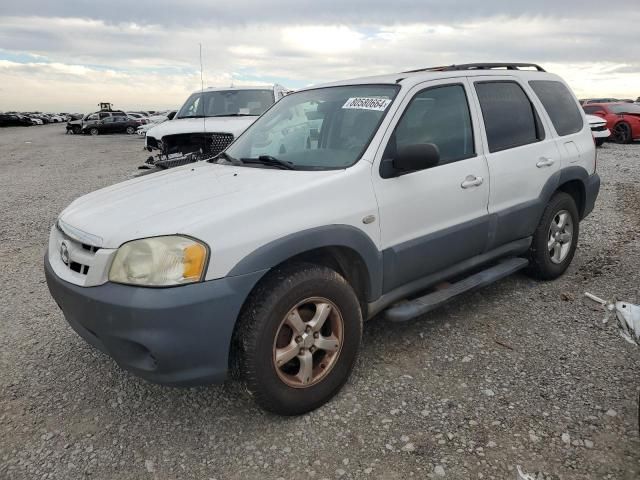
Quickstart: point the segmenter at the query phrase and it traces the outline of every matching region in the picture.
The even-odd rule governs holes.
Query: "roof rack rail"
[[[523,68],[534,68],[541,73],[546,71],[539,65],[531,63],[471,63],[469,64],[465,64],[444,66],[423,68],[404,72],[402,73],[413,73],[427,71],[453,71],[476,70],[507,69],[505,70],[519,70]]]

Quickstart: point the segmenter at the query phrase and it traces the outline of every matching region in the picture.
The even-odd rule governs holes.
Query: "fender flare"
[[[295,256],[316,249],[326,247],[345,247],[350,249],[360,256],[366,268],[369,283],[368,302],[381,296],[383,271],[382,254],[368,235],[361,230],[349,225],[337,224],[313,228],[293,233],[270,242],[258,248],[238,262],[227,275],[236,276],[261,271],[266,271]]]

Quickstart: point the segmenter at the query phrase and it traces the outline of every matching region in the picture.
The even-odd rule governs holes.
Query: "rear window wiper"
[[[236,158],[223,151],[208,161],[212,163],[216,162],[220,159],[222,159],[226,160],[232,164],[237,166],[239,165],[243,165],[244,161]]]
[[[289,170],[295,170],[295,165],[291,162],[279,159],[270,155],[261,155],[255,158],[241,158],[240,160],[244,163],[264,164],[264,165],[276,167]]]

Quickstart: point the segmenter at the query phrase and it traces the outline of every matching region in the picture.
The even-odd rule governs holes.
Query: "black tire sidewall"
[[[627,138],[618,140],[618,136],[614,135],[615,142],[621,144],[626,144],[631,142],[632,136],[632,131],[631,127],[627,122],[624,121],[620,122],[614,126],[614,131],[619,126],[625,125],[628,134]]]
[[[346,281],[335,272],[325,267],[311,266],[289,278],[284,277],[273,289],[273,282],[267,282],[272,292],[253,313],[246,328],[256,329],[250,335],[255,339],[243,353],[242,368],[249,390],[253,393],[256,400],[266,410],[285,415],[297,415],[315,409],[333,397],[347,380],[356,361],[361,341],[362,331],[362,315],[357,297]],[[343,344],[338,359],[330,372],[318,383],[306,388],[296,388],[288,386],[280,378],[273,363],[273,343],[280,324],[289,310],[304,299],[318,296],[331,300],[341,312],[343,320]]]
[[[534,274],[537,278],[552,280],[562,275],[570,265],[575,254],[579,238],[579,214],[574,200],[569,194],[562,192],[557,192],[551,199],[545,209],[539,224],[534,234],[532,241],[532,246],[530,252],[530,272]],[[551,261],[547,245],[548,241],[548,234],[551,222],[560,210],[567,210],[571,216],[573,224],[572,243],[571,248],[566,258],[561,263],[556,264]]]

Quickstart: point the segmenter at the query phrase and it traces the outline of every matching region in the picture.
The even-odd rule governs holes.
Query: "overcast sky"
[[[7,0],[0,3],[0,110],[90,111],[101,101],[110,101],[122,109],[148,109],[180,106],[190,92],[200,87],[198,44],[202,42],[205,86],[277,83],[293,88],[334,80],[435,65],[484,61],[516,61],[540,63],[548,70],[561,74],[571,85],[578,96],[638,97],[640,93],[640,0],[616,0],[614,9],[601,0],[448,0],[242,0],[112,0],[102,1]]]

